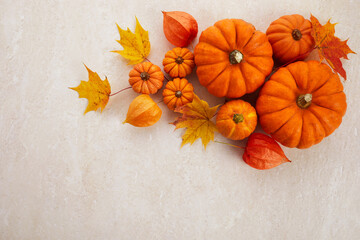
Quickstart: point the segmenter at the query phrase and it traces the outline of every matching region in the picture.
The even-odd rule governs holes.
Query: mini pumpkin
[[[233,100],[224,104],[220,109],[217,114],[216,121],[216,125],[219,132],[224,136],[230,139],[235,140],[241,140],[247,137],[255,130],[257,123],[257,116],[255,108],[250,105],[249,103],[242,100]]]
[[[343,86],[337,74],[333,73],[328,65],[314,61],[305,62],[299,61],[277,70],[264,85],[259,95],[256,105],[256,109],[259,116],[260,123],[264,131],[272,135],[275,140],[288,147],[307,148],[322,141],[323,138],[330,135],[341,123],[347,107],[346,101],[346,97],[343,91]]]
[[[167,83],[163,92],[163,96],[164,102],[168,107],[170,110],[174,110],[175,108],[186,104],[190,102],[192,102],[194,95],[194,89],[192,84],[187,81],[187,79],[183,78],[176,78]]]
[[[170,75],[173,78],[179,77],[182,78],[190,74],[195,66],[194,59],[194,55],[187,48],[183,48],[177,47],[165,53],[165,57],[163,60],[164,71]]]
[[[159,66],[153,64],[150,62],[144,62],[136,65],[134,67],[130,72],[129,75],[129,82],[135,92],[141,93],[144,94],[153,94],[157,92],[158,90],[162,88],[163,84],[164,76]]]
[[[314,40],[311,34],[311,30],[312,26],[310,21],[306,19],[305,20],[303,16],[296,14],[290,15],[283,16],[271,23],[266,32],[270,43],[272,46],[275,58],[281,62],[284,63],[292,62],[296,60],[302,60],[306,58],[314,47]]]
[[[199,42],[196,46],[194,52],[195,63],[197,66],[197,75],[200,83],[207,88],[210,93],[218,97],[222,97],[237,98],[243,96],[244,94],[253,92],[263,84],[266,76],[270,74],[273,66],[272,49],[265,34],[255,29],[253,25],[240,19],[225,19],[217,22],[212,26],[203,31],[200,37]]]

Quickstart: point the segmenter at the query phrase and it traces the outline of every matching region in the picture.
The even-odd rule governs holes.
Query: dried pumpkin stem
[[[185,61],[184,60],[181,56],[178,56],[175,60],[175,61],[177,64],[181,64]]]
[[[140,75],[140,76],[143,81],[147,81],[150,77],[150,74],[146,72],[142,72]]]
[[[236,64],[240,63],[243,59],[243,55],[240,51],[236,50],[233,50],[229,55],[229,60],[231,64]]]
[[[233,121],[237,124],[244,121],[244,118],[242,114],[234,114],[233,117]]]
[[[176,91],[175,93],[175,97],[180,98],[182,96],[182,92],[180,91]]]
[[[309,107],[311,104],[312,98],[312,94],[308,93],[306,94],[300,95],[297,100],[297,104],[300,108],[304,109]]]
[[[302,34],[300,30],[296,29],[295,28],[292,32],[292,35],[293,39],[297,41],[301,39],[302,38]]]

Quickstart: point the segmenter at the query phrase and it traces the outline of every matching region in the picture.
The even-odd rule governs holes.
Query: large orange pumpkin
[[[216,126],[219,132],[224,136],[230,139],[235,140],[241,140],[247,137],[255,130],[257,123],[257,115],[255,109],[249,103],[239,99],[240,100],[233,100],[226,103],[221,107],[217,114],[216,121]]]
[[[346,97],[343,91],[343,86],[337,74],[333,73],[328,65],[314,61],[304,62],[300,61],[291,64],[286,67],[281,68],[275,73],[271,77],[264,85],[259,94],[256,106],[257,112],[259,116],[260,123],[264,131],[272,135],[275,140],[288,147],[307,148],[322,141],[323,138],[329,135],[339,126],[346,111]]]
[[[314,41],[311,35],[311,30],[312,26],[310,21],[306,19],[305,20],[303,16],[296,14],[292,15],[287,15],[280,18],[271,23],[266,32],[269,40],[272,46],[275,58],[281,62],[285,63],[297,60],[302,60],[306,58],[314,47]]]
[[[197,75],[200,83],[207,88],[210,93],[218,97],[238,98],[247,93],[253,92],[263,84],[266,76],[272,71],[273,63],[271,46],[265,34],[255,29],[254,26],[240,19],[225,19],[217,22],[212,26],[203,31],[200,37],[199,42],[194,50],[195,62],[197,66]]]

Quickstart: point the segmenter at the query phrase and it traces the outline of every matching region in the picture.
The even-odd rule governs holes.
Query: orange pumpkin
[[[257,117],[256,110],[249,103],[242,100],[233,100],[224,104],[220,109],[217,114],[216,121],[216,125],[219,132],[224,136],[230,139],[235,140],[241,140],[247,137],[255,130],[257,123]]]
[[[307,148],[322,141],[323,138],[330,135],[339,126],[346,111],[346,97],[343,91],[343,86],[337,74],[333,73],[328,65],[314,61],[304,62],[300,61],[291,64],[286,67],[281,68],[275,73],[271,77],[264,85],[259,95],[256,105],[256,109],[259,116],[260,123],[264,131],[272,135],[275,140],[288,147]]]
[[[176,78],[167,83],[163,92],[164,102],[168,107],[170,110],[174,110],[176,107],[184,105],[190,102],[192,102],[194,95],[193,89],[194,91],[194,89],[192,84],[187,81],[187,79],[183,78]]]
[[[208,28],[202,32],[198,43],[194,51],[195,63],[197,66],[197,75],[200,83],[207,88],[210,93],[218,97],[238,98],[247,93],[253,92],[263,84],[266,76],[272,71],[273,63],[271,46],[265,34],[255,29],[254,26],[240,19],[225,19],[215,23],[215,25]]]
[[[195,66],[194,59],[194,55],[187,48],[183,48],[177,47],[165,53],[165,57],[163,60],[164,71],[170,75],[173,78],[179,77],[182,78],[190,74]]]
[[[134,67],[130,72],[129,75],[129,82],[135,92],[146,94],[153,94],[157,92],[158,90],[162,88],[163,84],[164,76],[159,66],[153,64],[150,62],[144,62],[136,65]]]
[[[302,60],[306,58],[314,47],[314,40],[311,34],[311,30],[312,26],[310,21],[306,19],[305,20],[303,16],[296,14],[292,15],[287,15],[280,18],[271,23],[269,27],[266,32],[269,40],[272,46],[275,58],[281,62],[286,63],[291,62],[297,60]]]

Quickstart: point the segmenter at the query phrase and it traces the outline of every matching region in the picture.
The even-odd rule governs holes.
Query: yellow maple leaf
[[[143,29],[136,17],[136,24],[135,33],[132,33],[128,27],[126,31],[122,29],[116,24],[120,35],[120,40],[115,40],[120,44],[125,49],[121,50],[111,51],[121,55],[125,58],[129,60],[129,64],[136,64],[141,62],[149,55],[150,51],[150,44],[148,32]]]
[[[98,74],[92,71],[85,65],[89,75],[89,81],[82,81],[77,87],[69,88],[76,91],[79,93],[79,98],[88,98],[88,105],[84,113],[85,114],[90,111],[96,111],[100,107],[102,112],[108,102],[111,91],[111,87],[106,77],[105,80],[101,80]]]
[[[216,126],[211,120],[211,119],[215,114],[219,105],[214,107],[210,108],[207,102],[198,98],[200,97],[194,95],[193,102],[187,104],[179,107],[175,109],[175,111],[183,114],[182,116],[177,118],[173,124],[177,127],[174,129],[185,128],[187,129],[182,137],[182,143],[181,147],[188,143],[193,144],[197,138],[201,138],[205,150],[207,145],[211,140],[214,140],[214,132],[217,131]]]

